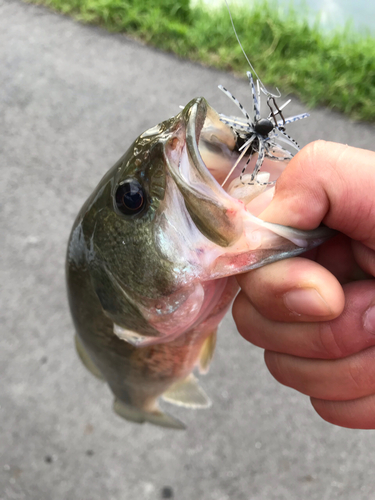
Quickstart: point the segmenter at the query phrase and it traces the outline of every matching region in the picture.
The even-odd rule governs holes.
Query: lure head
[[[254,125],[254,131],[259,134],[263,136],[268,136],[268,134],[272,131],[275,126],[271,121],[270,119],[266,118],[262,118],[258,120],[257,120]]]

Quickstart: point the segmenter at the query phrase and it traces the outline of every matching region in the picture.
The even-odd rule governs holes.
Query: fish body
[[[165,427],[183,428],[183,423],[159,410],[157,398],[162,397],[169,402],[190,407],[207,407],[210,402],[192,374],[195,367],[206,372],[214,350],[217,328],[238,290],[234,275],[300,253],[321,243],[329,236],[326,227],[307,232],[265,222],[255,216],[269,201],[271,190],[266,185],[238,186],[235,171],[225,191],[220,184],[239,157],[235,134],[202,97],[193,100],[176,116],[143,133],[130,147],[123,157],[107,172],[78,214],[69,239],[66,269],[69,302],[77,334],[76,347],[81,360],[92,373],[106,380],[115,397],[114,409],[120,416],[138,422],[148,421]]]

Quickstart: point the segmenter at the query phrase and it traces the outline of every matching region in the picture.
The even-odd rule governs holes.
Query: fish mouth
[[[183,110],[182,115],[186,122],[186,145],[191,162],[195,169],[204,179],[205,183],[215,185],[217,194],[221,196],[228,195],[233,199],[240,200],[246,205],[266,191],[273,190],[274,183],[286,166],[283,161],[273,161],[266,157],[262,162],[264,167],[259,175],[258,181],[249,182],[257,159],[257,153],[253,154],[250,162],[248,153],[240,161],[241,151],[238,146],[238,137],[232,128],[221,120],[220,116],[208,103],[204,98],[200,97],[192,100]],[[261,212],[252,206],[250,212]],[[271,199],[268,195],[268,204]]]
[[[186,207],[197,228],[209,239],[222,247],[232,246],[243,234],[244,212],[258,213],[264,209],[271,200],[271,196],[262,196],[262,203],[252,207],[250,202],[259,196],[263,192],[268,190],[270,186],[258,184],[247,185],[239,181],[242,166],[239,162],[237,168],[228,178],[228,174],[239,158],[240,154],[237,145],[237,136],[231,128],[220,120],[220,116],[208,103],[202,96],[190,101],[177,118],[178,125],[165,147],[166,158],[170,173],[184,198]]]
[[[245,176],[242,177],[244,166],[252,173],[252,162],[248,165],[245,157],[238,163],[240,153],[235,132],[227,125],[221,121],[220,116],[202,97],[191,100],[178,116],[164,149],[169,172],[183,197],[186,208],[193,222],[201,233],[224,252],[226,260],[246,254],[251,262],[241,265],[235,263],[228,265],[228,270],[210,276],[228,275],[245,271],[288,256],[300,253],[321,243],[331,236],[332,232],[323,227],[308,232],[266,222],[257,217],[271,202],[274,192],[273,182],[280,176],[288,162],[265,159],[262,165],[268,172],[262,172],[262,182],[245,182]],[[237,168],[228,176],[236,162]],[[252,161],[256,162],[256,153]]]
[[[219,191],[221,195],[228,191],[221,186],[228,171],[238,158],[239,154],[236,147],[237,136],[232,129],[221,121],[219,115],[208,103],[204,98],[200,97],[193,100],[184,108],[182,115],[185,120],[186,126],[186,146],[191,163],[199,174],[209,184],[213,184],[217,187],[221,188]]]

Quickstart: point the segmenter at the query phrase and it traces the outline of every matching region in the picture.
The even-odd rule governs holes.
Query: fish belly
[[[113,332],[113,322],[104,314],[99,301],[88,282],[80,277],[75,291],[75,278],[72,274],[69,288],[72,313],[78,334],[76,345],[79,356],[86,367],[96,376],[106,380],[115,397],[114,410],[120,416],[134,422],[148,422],[166,427],[183,428],[183,424],[169,415],[162,413],[158,405],[158,398],[163,397],[170,403],[192,408],[200,408],[209,406],[209,400],[191,374],[195,367],[200,367],[202,372],[206,372],[214,350],[217,328],[239,288],[233,277],[228,279],[224,290],[210,314],[202,323],[172,341],[141,347],[135,347],[117,337]],[[83,286],[84,280],[87,286]]]

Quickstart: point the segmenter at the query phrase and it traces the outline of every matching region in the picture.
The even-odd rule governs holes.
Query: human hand
[[[265,350],[265,362],[272,375],[281,383],[310,396],[313,407],[324,420],[345,427],[375,429],[375,153],[334,143],[319,141],[307,146],[292,160],[277,182],[275,196],[269,207],[260,215],[263,220],[308,230],[314,228],[322,223],[343,233],[308,253],[308,258],[293,258],[271,264],[237,277],[242,290],[233,304],[233,315],[239,331],[244,338]]]

